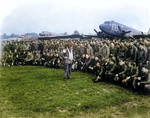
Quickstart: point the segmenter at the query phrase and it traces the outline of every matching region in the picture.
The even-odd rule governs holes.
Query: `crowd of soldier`
[[[130,40],[132,39],[123,40],[113,39],[115,40],[103,39],[98,39],[84,40],[86,39],[78,40],[61,40],[56,39],[52,40],[35,40],[31,42],[17,41],[11,42],[7,42],[3,48],[2,57],[2,66],[25,65],[38,65],[50,67],[55,68],[63,68],[63,59],[60,55],[64,48],[66,48],[65,44],[73,44],[73,49],[74,59],[72,65],[72,70],[80,70],[84,72],[93,73],[96,75],[92,78],[94,82],[102,81],[106,81],[121,84],[125,86],[130,87],[136,90],[142,90],[145,88],[150,88],[149,83],[150,74],[148,70],[149,66],[150,56],[150,44],[149,39],[137,40]]]

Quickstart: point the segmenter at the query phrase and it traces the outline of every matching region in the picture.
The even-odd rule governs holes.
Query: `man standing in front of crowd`
[[[64,62],[64,82],[65,80],[66,79],[70,79],[71,70],[72,66],[73,56],[73,52],[72,45],[70,44],[65,44],[64,48],[61,54],[62,58],[63,56]]]

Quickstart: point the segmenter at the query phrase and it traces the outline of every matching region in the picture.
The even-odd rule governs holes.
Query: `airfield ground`
[[[0,118],[35,118],[71,118],[69,117],[78,118],[150,118],[150,95],[147,91],[145,94],[138,93],[131,90],[126,89],[123,87],[109,83],[103,82],[97,83],[93,83],[91,79],[93,75],[85,73],[78,71],[72,72],[70,80],[63,81],[63,69],[53,69],[44,67],[30,66],[13,66],[11,67],[0,67]]]

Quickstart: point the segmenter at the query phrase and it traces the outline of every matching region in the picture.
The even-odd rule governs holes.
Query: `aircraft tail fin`
[[[150,29],[149,27],[148,34],[150,34]]]

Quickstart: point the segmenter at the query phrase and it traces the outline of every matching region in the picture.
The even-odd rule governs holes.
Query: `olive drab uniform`
[[[6,62],[8,65],[9,66],[13,66],[14,64],[13,65],[14,60],[13,62],[13,56],[9,55],[8,54],[6,61]]]
[[[119,64],[118,67],[118,72],[115,76],[114,80],[120,83],[122,82],[122,80],[126,78],[127,65],[124,63],[123,65]]]
[[[85,64],[84,62],[83,69],[82,70],[86,72],[88,71],[89,67],[89,65],[91,61],[90,57],[89,57],[85,59]]]
[[[34,65],[38,65],[39,67],[40,63],[40,53],[38,52],[36,52],[34,56],[33,63]]]
[[[40,58],[41,58],[41,64],[43,67],[46,61],[46,57],[45,52],[43,52]]]
[[[100,67],[96,66],[95,69],[95,76],[93,78],[94,83],[95,82],[102,81],[104,78],[104,73],[105,75],[104,71],[105,73],[103,64],[101,64]]]
[[[98,62],[96,62],[94,57],[95,56],[91,57],[91,60],[89,66],[89,71],[90,73],[94,73],[95,71],[96,63]]]
[[[83,58],[83,55],[80,61],[80,68],[82,71],[85,64],[86,57],[84,56]]]
[[[122,42],[121,45],[118,49],[118,58],[122,60],[126,60],[127,50],[127,48]]]
[[[32,65],[33,64],[33,60],[34,56],[33,55],[31,51],[31,53],[29,52],[28,51],[27,55],[26,59],[25,57],[26,65]]]
[[[101,57],[103,57],[103,61],[104,60],[108,58],[110,54],[110,49],[108,45],[107,47],[106,43],[102,48],[101,50],[102,54],[101,52]]]
[[[113,82],[113,80],[118,71],[117,65],[116,61],[111,59],[111,61],[110,59],[108,66],[109,64],[109,70],[106,70],[107,74],[107,75],[108,79],[107,77],[108,81]]]

